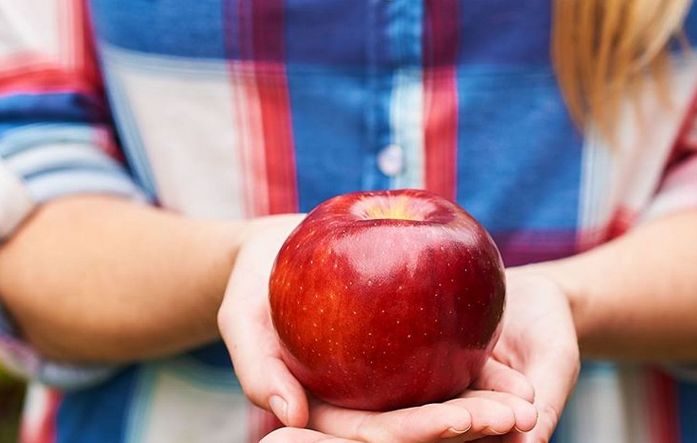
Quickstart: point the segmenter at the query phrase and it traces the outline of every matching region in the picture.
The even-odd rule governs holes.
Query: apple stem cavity
[[[355,202],[350,211],[361,220],[395,220],[416,221],[420,222],[427,221],[430,215],[436,208],[432,203],[424,199],[417,198],[413,198],[403,195],[370,195]]]

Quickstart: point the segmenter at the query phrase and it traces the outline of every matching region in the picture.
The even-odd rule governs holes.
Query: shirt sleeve
[[[81,0],[58,2],[47,0],[23,0],[4,4],[0,9],[0,243],[7,241],[36,206],[53,199],[76,194],[108,194],[141,201],[147,200],[123,164],[121,155],[115,142],[96,64],[92,53],[85,11]],[[88,367],[53,362],[41,358],[22,338],[5,307],[0,306],[0,361],[12,372],[56,387],[71,388],[102,380],[112,372],[114,368],[97,366]]]
[[[654,197],[644,212],[642,219],[647,220],[653,219],[684,209],[697,209],[697,93],[690,107],[684,123],[677,138],[675,145],[668,161],[659,187]]]
[[[682,121],[674,142],[673,148],[665,166],[660,184],[648,205],[642,212],[641,221],[651,220],[674,212],[686,209],[697,208],[697,90],[690,91],[688,86],[684,93],[692,94],[691,101],[682,117]],[[697,5],[692,5],[684,22],[684,35],[690,43],[693,48],[697,47]],[[694,63],[695,58],[691,51],[685,59],[685,47],[678,46],[673,49],[676,53],[676,60],[687,61],[689,65]],[[695,73],[693,69],[687,76],[691,84],[695,85]]]

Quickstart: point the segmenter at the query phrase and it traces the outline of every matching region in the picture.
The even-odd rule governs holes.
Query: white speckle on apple
[[[413,335],[409,334],[408,333],[407,338],[411,338],[411,336]]]

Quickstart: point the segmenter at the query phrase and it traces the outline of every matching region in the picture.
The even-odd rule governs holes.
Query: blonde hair
[[[553,16],[552,55],[560,88],[572,117],[583,130],[591,122],[603,135],[613,138],[617,123],[620,101],[625,97],[631,97],[642,83],[649,79],[654,79],[665,88],[668,65],[667,50],[672,41],[686,42],[682,32],[683,23],[692,0],[555,0]]]

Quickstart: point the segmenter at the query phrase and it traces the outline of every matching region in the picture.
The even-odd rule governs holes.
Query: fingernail
[[[279,420],[285,424],[287,424],[287,414],[288,404],[284,399],[276,395],[272,395],[269,400],[269,407]]]
[[[467,432],[471,429],[471,426],[469,426],[464,429],[460,429],[453,427],[448,428],[444,433],[443,431],[442,437],[445,438],[453,437],[461,435]]]
[[[530,431],[525,431],[521,429],[516,425],[515,427],[514,425],[514,428],[515,432],[520,433],[525,433]]]
[[[490,427],[486,427],[483,431],[483,434],[486,435],[502,435],[506,433],[507,432],[503,432],[497,431]]]

